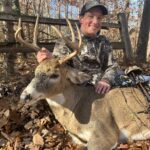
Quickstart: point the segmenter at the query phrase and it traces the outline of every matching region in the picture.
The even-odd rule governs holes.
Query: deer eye
[[[41,75],[42,79],[44,79],[44,81],[47,77],[48,76],[44,73],[42,74]]]
[[[59,75],[57,74],[52,74],[51,73],[50,78],[55,79],[59,77]]]
[[[45,79],[47,77],[45,73],[39,73],[34,76],[38,78]]]

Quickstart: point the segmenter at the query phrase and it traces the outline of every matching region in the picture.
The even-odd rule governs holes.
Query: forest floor
[[[26,86],[30,82],[34,75],[34,70],[37,64],[36,60],[32,58],[27,60],[17,59],[15,67],[15,75],[9,78],[5,78],[4,69],[2,62],[0,64],[0,70],[1,74],[0,79],[0,150],[78,150],[82,148],[78,145],[74,145],[71,140],[70,136],[68,134],[59,123],[55,118],[48,105],[44,99],[35,103],[30,103],[24,106],[21,105],[19,97],[22,91]],[[150,145],[150,141],[138,141],[130,144],[119,145],[117,149],[128,150],[126,149],[133,150],[147,150]],[[150,63],[145,64],[140,64],[143,69],[145,75],[150,75]]]

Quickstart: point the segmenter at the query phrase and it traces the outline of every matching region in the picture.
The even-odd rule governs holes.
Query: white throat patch
[[[64,104],[66,100],[65,99],[64,95],[61,93],[59,94],[58,94],[50,98],[46,98],[47,102],[51,105],[55,105],[60,104],[60,105]]]

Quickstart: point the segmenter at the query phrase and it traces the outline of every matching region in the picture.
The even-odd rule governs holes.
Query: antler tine
[[[71,43],[69,42],[68,41],[63,35],[56,27],[52,25],[51,27],[55,30],[59,37],[63,39],[64,41],[65,39],[66,44]],[[75,37],[74,33],[73,28],[69,20],[67,18],[66,21],[68,24],[69,28],[71,32],[72,42],[75,42]],[[69,45],[70,47],[70,44]]]
[[[64,64],[64,63],[77,55],[78,53],[79,52],[75,51],[65,57],[60,59],[59,62],[60,65]]]
[[[23,44],[29,48],[33,49],[37,51],[41,49],[39,48],[41,47],[37,46],[36,41],[37,43],[37,31],[38,20],[37,18],[37,22],[36,20],[37,24],[35,28],[34,27],[34,32],[33,43],[28,43],[27,41],[23,40],[22,36],[21,35],[21,29],[22,31],[21,22],[21,18],[19,18],[18,28],[15,33],[15,38],[19,43]]]
[[[55,31],[61,39],[64,39],[64,36],[62,34],[55,26],[51,25],[51,26]]]
[[[81,33],[77,24],[75,23],[78,35],[79,42],[78,46],[79,50],[82,44],[82,40]]]
[[[35,27],[34,27],[33,40],[33,44],[37,46],[37,42],[38,32],[38,27],[39,19],[39,15],[38,13],[36,20]]]
[[[60,31],[54,26],[53,25],[51,26],[56,32],[59,37],[64,40],[66,45],[70,48],[74,50],[74,49],[78,49],[78,47],[75,41],[75,36],[72,25],[71,25],[70,21],[66,19],[67,22],[70,30],[71,32],[72,38],[70,42],[68,39],[60,32],[62,31]]]
[[[71,32],[72,41],[74,44],[75,40],[75,36],[72,25],[71,24],[69,20],[67,18],[66,20],[67,22],[70,30]]]
[[[20,36],[20,30],[22,29],[21,26],[21,18],[19,18],[18,23],[18,28],[15,33],[15,38],[18,42],[19,41],[18,36]]]

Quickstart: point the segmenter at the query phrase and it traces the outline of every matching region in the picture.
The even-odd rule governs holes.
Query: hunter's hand
[[[111,87],[109,83],[104,80],[102,80],[98,81],[98,82],[95,86],[95,91],[99,94],[104,94],[108,92],[109,92],[109,91]]]
[[[52,53],[47,50],[46,48],[43,48],[39,51],[38,52],[36,58],[37,56],[37,60],[39,63],[43,61],[43,60],[48,58],[52,58]]]

